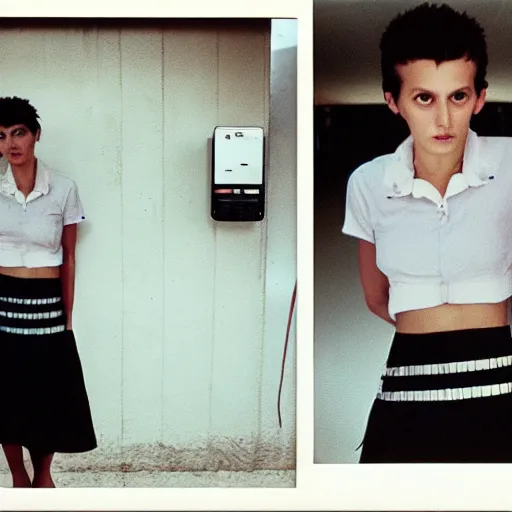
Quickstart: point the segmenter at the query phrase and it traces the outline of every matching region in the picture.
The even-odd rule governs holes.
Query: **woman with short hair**
[[[54,452],[86,452],[97,446],[80,360],[72,328],[75,276],[75,251],[78,224],[85,219],[77,188],[73,180],[50,169],[35,156],[34,149],[42,134],[37,111],[28,101],[17,97],[0,98],[0,152],[3,156],[4,171],[0,180],[0,440],[12,475],[14,487],[55,487],[50,470]],[[29,450],[34,472],[32,482],[24,466],[22,446]]]
[[[403,118],[412,132],[393,154],[384,155],[362,165],[349,177],[344,233],[359,238],[359,271],[368,309],[396,328],[380,387],[368,420],[360,462],[512,462],[512,339],[507,317],[512,285],[512,138],[480,137],[470,129],[470,119],[485,106],[487,54],[484,32],[476,20],[445,5],[422,4],[395,17],[384,32],[380,44],[384,99],[393,113]]]

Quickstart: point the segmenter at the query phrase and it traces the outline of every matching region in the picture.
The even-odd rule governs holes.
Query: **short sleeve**
[[[372,227],[368,202],[361,185],[362,175],[356,170],[349,178],[347,189],[346,206],[345,219],[342,231],[345,234],[356,237],[375,244],[374,232]]]
[[[83,222],[85,218],[83,207],[79,197],[78,189],[75,183],[72,181],[63,209],[63,224],[68,225]]]

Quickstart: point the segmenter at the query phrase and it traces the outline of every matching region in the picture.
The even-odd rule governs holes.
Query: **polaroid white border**
[[[2,4],[2,16],[8,17],[246,17],[298,18],[298,289],[297,302],[297,488],[293,489],[121,489],[0,489],[0,510],[117,510],[313,510],[511,510],[512,496],[509,491],[512,469],[511,465],[325,465],[313,464],[313,388],[313,174],[313,79],[312,22],[313,6],[310,0],[261,0],[254,2],[227,0],[193,0],[165,3],[155,0],[132,4],[118,0],[108,2],[93,0],[80,5],[62,0],[28,0],[24,2],[5,0]]]

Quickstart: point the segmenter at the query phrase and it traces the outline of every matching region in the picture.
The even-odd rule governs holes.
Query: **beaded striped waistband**
[[[31,328],[20,328],[4,326],[0,326],[0,331],[12,334],[27,335],[42,335],[53,334],[65,331],[65,324],[51,327]]]
[[[389,367],[384,370],[383,375],[388,376],[410,376],[437,375],[485,370],[494,369],[508,366],[512,366],[512,355],[502,357],[479,360],[446,363],[419,365],[414,365],[395,367]]]
[[[381,400],[392,401],[441,401],[460,400],[493,396],[512,393],[512,355],[492,358],[444,363],[387,367],[382,374],[381,384],[376,397]]]
[[[64,331],[66,327],[66,322],[62,299],[60,296],[35,297],[14,297],[3,294],[0,298],[0,332],[19,335],[46,335],[58,333]]]
[[[40,298],[26,298],[4,297],[0,296],[0,301],[14,304],[33,305],[40,305],[53,304],[58,302],[62,299],[60,297]]]
[[[387,392],[378,391],[377,398],[381,400],[392,401],[438,401],[459,400],[486,397],[512,393],[512,382],[482,386],[475,386],[464,388],[460,388],[432,390],[401,391]]]

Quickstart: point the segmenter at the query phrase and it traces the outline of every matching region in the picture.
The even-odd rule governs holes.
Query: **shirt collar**
[[[3,194],[10,195],[15,195],[18,190],[11,167],[6,158],[2,158],[0,161],[1,172],[0,183],[0,190]],[[39,160],[37,160],[36,178],[33,190],[30,194],[39,195],[47,195],[49,192],[49,175],[47,170],[43,163]]]
[[[497,166],[497,157],[490,151],[485,151],[485,142],[473,131],[469,129],[464,154],[464,160],[462,172],[458,174],[456,180],[461,182],[459,186],[464,188],[481,186],[486,184],[494,178],[494,172]],[[387,187],[387,197],[403,197],[411,194],[415,195],[415,182],[422,181],[414,179],[413,156],[413,137],[409,136],[397,149],[393,155],[392,162],[386,166],[384,180]]]

